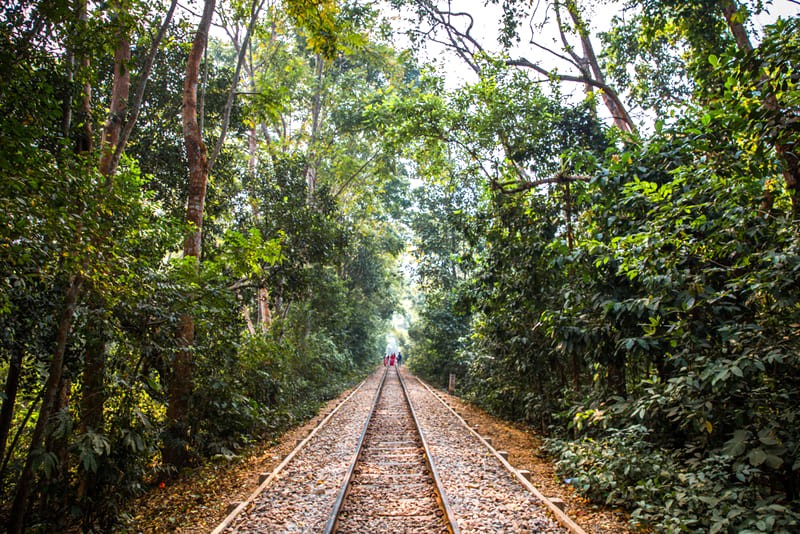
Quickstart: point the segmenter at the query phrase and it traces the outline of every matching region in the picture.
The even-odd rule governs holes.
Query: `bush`
[[[687,458],[680,454],[656,447],[649,441],[650,431],[640,424],[620,429],[611,429],[603,439],[584,439],[579,441],[549,440],[546,447],[558,457],[557,470],[583,495],[608,504],[632,509],[631,522],[636,525],[645,525],[659,532],[760,533],[795,533],[800,522],[800,509],[795,502],[788,504],[780,502],[752,481],[762,475],[758,468],[737,464],[727,455],[716,455],[703,458]]]

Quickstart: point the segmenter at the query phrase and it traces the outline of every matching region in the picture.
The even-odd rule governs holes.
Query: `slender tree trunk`
[[[42,401],[36,424],[32,433],[26,459],[16,487],[16,491],[9,517],[7,531],[11,534],[18,534],[23,532],[31,489],[34,481],[33,460],[36,451],[41,448],[45,440],[48,421],[59,406],[59,393],[64,386],[62,382],[66,349],[78,300],[84,282],[83,275],[75,274],[70,277],[56,335],[53,357],[50,363],[48,377],[42,395]],[[80,110],[82,123],[81,133],[76,141],[75,152],[79,154],[89,154],[93,147],[93,131],[91,106],[92,88],[88,79],[83,85],[83,98]],[[81,27],[88,19],[87,1],[83,0],[77,6],[77,18]],[[63,116],[62,127],[66,128],[71,125],[71,111]],[[80,63],[83,70],[88,71],[90,64],[88,56],[83,56]],[[79,224],[77,230],[76,241],[81,239],[82,228]]]
[[[582,17],[574,0],[567,0],[566,5],[568,11],[572,19],[579,36],[584,54],[584,59],[591,72],[592,78],[603,85],[607,85],[596,55],[593,48],[588,30]],[[629,133],[634,131],[634,124],[630,116],[616,94],[606,90],[600,90],[601,96],[606,107],[610,113],[615,124],[620,130]]]
[[[0,465],[0,479],[2,479],[5,475],[7,467],[12,455],[12,453],[16,446],[22,433],[23,433],[31,416],[36,409],[43,395],[43,390],[40,390],[35,399],[30,404],[21,422],[18,426],[14,436],[7,448],[7,452]]]
[[[265,287],[261,287],[259,290],[258,302],[259,306],[259,324],[262,331],[266,331],[269,327],[271,325],[272,319],[271,311],[269,305],[269,290]]]
[[[783,162],[784,168],[782,172],[786,188],[792,203],[792,213],[795,220],[800,219],[800,146],[798,146],[798,137],[794,135],[794,140],[788,143],[778,142],[774,143],[775,152]],[[735,0],[721,0],[721,8],[730,30],[740,50],[746,53],[752,52],[753,48],[745,27],[743,21],[734,16],[740,10]],[[763,85],[764,105],[767,110],[777,114],[782,114],[780,105],[774,93],[770,90],[768,77],[762,73],[761,80]],[[762,209],[771,208],[771,192],[765,191],[765,198],[762,202]]]
[[[310,148],[306,173],[309,202],[313,197],[317,183],[317,173],[318,161],[316,143],[321,127],[322,93],[323,87],[324,59],[319,53],[316,56],[317,67],[316,78],[316,91],[314,97],[312,109],[312,124],[311,135],[309,144]]]
[[[251,11],[251,16],[241,46],[234,44],[238,49],[236,69],[235,69],[231,87],[222,114],[222,121],[220,135],[209,159],[208,166],[209,172],[212,169],[224,143],[236,94],[236,90],[242,69],[245,65],[246,53],[249,48],[249,42],[260,12],[265,0],[253,0]]]
[[[104,297],[92,288],[89,300],[92,314],[96,319],[88,325],[89,340],[86,346],[82,376],[81,417],[79,428],[82,433],[92,430],[96,432],[102,432],[104,427],[103,412],[106,396],[104,379],[106,352],[105,330],[96,318],[102,316],[102,310],[106,305]],[[127,28],[118,28],[117,43],[115,51],[112,90],[109,113],[105,123],[101,140],[98,170],[105,178],[105,189],[97,193],[106,196],[113,187],[113,175],[115,171],[115,156],[128,104],[130,85],[130,66],[131,48]],[[87,471],[81,471],[78,486],[78,498],[82,500],[94,485],[94,473]],[[98,242],[104,238],[98,237]]]
[[[18,391],[24,352],[22,346],[18,346],[13,349],[5,384],[3,402],[0,411],[0,461],[4,458],[7,441],[10,434],[13,413],[16,401]]]
[[[269,292],[266,287],[260,286],[258,290],[257,298],[258,306],[258,323],[262,332],[266,331],[271,323],[271,312],[269,306]],[[256,138],[256,126],[254,125],[251,129],[249,137],[249,155],[248,168],[253,184],[256,180],[257,145]],[[251,200],[251,208],[255,224],[260,225],[260,217],[255,198]],[[247,311],[246,318],[248,322],[248,327],[254,332],[247,307],[245,305],[245,310]],[[251,80],[251,89],[255,89],[252,85]]]
[[[150,74],[161,43],[169,27],[177,5],[177,0],[172,0],[170,7],[151,45],[150,51],[140,72],[134,96],[130,106],[131,110],[130,115],[121,132],[109,165],[109,175],[115,174],[128,140],[133,130],[138,119]]]
[[[266,287],[260,286],[258,290],[258,294],[257,298],[258,304],[258,322],[262,332],[266,331],[269,327],[271,323],[271,311],[269,305],[269,292]],[[249,139],[249,170],[253,183],[255,183],[256,177],[257,144],[256,141],[256,127],[252,126]],[[260,217],[255,200],[254,198],[251,207],[255,223],[259,224]]]
[[[255,184],[256,176],[257,150],[258,147],[257,142],[257,132],[255,124],[250,128],[250,131],[248,137],[248,171],[253,182]],[[257,218],[257,211],[254,206],[253,210],[254,214],[254,218]],[[251,82],[251,86],[250,88],[251,92],[255,92],[255,87],[253,87]]]
[[[64,358],[68,339],[72,324],[75,309],[84,279],[79,274],[70,278],[56,336],[55,350],[50,365],[42,403],[36,425],[32,434],[28,452],[24,466],[17,485],[16,492],[9,518],[8,530],[9,534],[19,534],[23,532],[25,513],[27,508],[30,490],[34,480],[33,461],[35,451],[42,446],[47,424],[53,412],[62,378]]]
[[[68,86],[67,93],[64,99],[62,111],[62,134],[64,138],[69,138],[71,130],[72,123],[73,105],[74,91],[73,87],[74,77],[75,57],[73,48],[69,46],[65,59],[66,68],[68,69],[67,76],[67,84]]]
[[[184,139],[189,172],[189,191],[187,209],[187,220],[193,227],[184,240],[184,257],[193,257],[199,263],[202,250],[202,229],[208,173],[207,149],[203,141],[197,117],[197,89],[201,60],[207,44],[209,30],[215,6],[215,0],[206,0],[202,17],[187,60],[186,77],[184,86],[182,116]],[[180,468],[188,462],[189,415],[190,399],[193,388],[193,378],[192,374],[195,327],[191,313],[185,312],[180,319],[177,339],[178,345],[169,382],[167,416],[167,439],[164,445],[164,462]]]
[[[105,392],[106,344],[104,331],[95,324],[89,333],[91,337],[87,340],[82,378],[82,394],[80,402],[80,421],[78,429],[82,435],[90,431],[101,433],[104,428],[104,406],[106,398]],[[91,494],[95,484],[95,473],[81,469],[77,492],[78,503],[82,501],[86,496]]]
[[[735,0],[722,0],[721,5],[724,16],[728,24],[730,30],[736,42],[739,49],[745,52],[751,52],[753,48],[746,30],[742,22],[734,19],[734,15],[738,12],[738,6]]]
[[[88,79],[84,82],[83,89],[83,96],[81,108],[82,130],[76,143],[76,153],[90,153],[93,148],[93,140],[92,111],[91,107],[92,95],[92,87]],[[78,20],[85,24],[88,20],[87,5],[87,0],[83,0],[78,7]],[[88,72],[90,65],[90,60],[87,54],[81,58],[81,68],[84,72]]]
[[[241,303],[242,307],[242,312],[248,332],[251,336],[255,335],[256,331],[250,312],[248,305],[244,301],[243,297],[237,291],[237,300]]]
[[[56,476],[48,481],[48,486],[57,488],[55,494],[48,492],[42,492],[40,502],[39,510],[46,511],[52,519],[53,524],[63,524],[63,518],[68,507],[68,485],[70,481],[70,470],[68,448],[68,435],[54,435],[48,432],[45,439],[45,449],[54,455],[58,467]],[[64,417],[70,417],[70,393],[72,382],[67,375],[67,368],[65,364],[52,412],[54,416],[62,412]]]
[[[112,164],[122,128],[123,122],[127,108],[130,86],[130,59],[131,51],[129,38],[126,30],[120,28],[115,53],[111,101],[109,113],[105,126],[101,142],[101,154],[98,168],[101,174],[107,177],[109,186],[112,172]]]

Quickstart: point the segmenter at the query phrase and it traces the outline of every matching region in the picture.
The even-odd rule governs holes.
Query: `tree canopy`
[[[633,522],[664,532],[794,532],[800,520],[800,382],[800,186],[800,73],[800,22],[794,2],[629,0],[606,29],[593,24],[606,3],[573,0],[538,3],[489,0],[455,10],[453,1],[392,0],[381,5],[353,0],[205,0],[187,6],[174,1],[21,0],[0,6],[0,377],[4,377],[0,423],[0,515],[13,533],[31,527],[104,531],[133,525],[125,510],[131,497],[195,464],[233,458],[308,416],[379,362],[394,313],[413,317],[402,352],[414,371],[442,386],[453,372],[466,399],[543,433],[563,475],[591,499],[630,509]],[[434,44],[446,63],[462,62],[475,78],[456,87],[422,52]],[[494,35],[481,34],[475,24],[486,12],[499,15]],[[781,7],[762,28],[753,21]]]

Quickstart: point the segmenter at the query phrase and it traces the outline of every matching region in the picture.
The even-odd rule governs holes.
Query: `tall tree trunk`
[[[114,152],[109,165],[109,175],[115,174],[128,140],[138,119],[146,88],[153,65],[161,43],[169,27],[177,5],[177,0],[172,0],[168,11],[153,41],[148,55],[142,68],[139,73],[139,78],[131,105],[131,111],[127,121],[119,136]]]
[[[257,296],[258,310],[258,323],[262,332],[265,332],[269,327],[271,323],[271,311],[269,307],[269,292],[267,288],[263,286],[264,282],[262,280],[259,285]],[[256,129],[255,124],[251,129],[249,139],[249,159],[248,166],[252,181],[254,184],[256,179],[256,166],[257,154]],[[255,199],[253,198],[251,204],[251,208],[255,224],[259,226],[260,216]],[[246,317],[249,326],[251,326],[249,311]]]
[[[83,275],[75,274],[70,276],[56,335],[53,357],[50,363],[47,380],[42,395],[42,401],[35,427],[31,436],[25,462],[17,484],[16,491],[9,517],[7,531],[11,534],[19,534],[23,531],[30,493],[34,481],[33,460],[36,451],[41,448],[44,442],[49,419],[60,405],[59,392],[65,387],[62,382],[66,349],[78,300],[84,281]],[[84,83],[80,118],[82,122],[81,131],[76,140],[75,152],[79,154],[90,153],[93,147],[93,132],[91,107],[92,87],[88,80]],[[79,28],[88,21],[87,0],[82,0],[76,7],[76,15]],[[62,129],[71,126],[71,112],[65,112],[62,121]],[[89,57],[85,55],[80,60],[82,70],[88,71],[90,64]],[[75,241],[81,240],[82,227],[79,223]]]
[[[237,292],[237,299],[240,303],[242,307],[242,312],[248,332],[252,336],[254,336],[256,332],[255,328],[250,312],[248,305],[245,303],[243,298],[239,292]]]
[[[600,68],[598,60],[593,48],[587,26],[580,13],[577,5],[574,0],[567,0],[566,5],[568,11],[572,19],[580,39],[584,55],[584,59],[591,72],[591,77],[602,84],[606,85],[604,74]],[[611,115],[615,125],[622,131],[631,133],[635,131],[635,126],[630,116],[616,94],[609,91],[601,89],[600,92],[605,105]]]
[[[249,48],[250,38],[265,0],[253,0],[251,11],[251,16],[241,46],[236,43],[233,44],[238,49],[237,62],[231,87],[223,109],[220,135],[209,159],[208,164],[208,171],[212,169],[224,143],[236,94],[236,90],[242,69],[245,65],[246,53]]]
[[[8,530],[9,534],[22,534],[24,525],[24,519],[31,487],[34,480],[33,461],[36,452],[42,445],[47,424],[53,412],[62,378],[64,358],[75,309],[83,282],[82,276],[77,275],[70,278],[56,336],[55,350],[50,365],[42,403],[37,421],[31,437],[29,448],[25,463],[17,485],[16,492],[9,518]]]
[[[70,46],[66,53],[65,64],[68,70],[67,75],[67,83],[68,87],[66,96],[65,96],[62,108],[62,134],[64,138],[69,138],[72,124],[73,104],[74,93],[73,86],[74,79],[75,57],[73,48]]]
[[[199,263],[202,250],[202,229],[208,173],[207,151],[197,119],[197,89],[200,65],[207,43],[209,30],[215,6],[215,0],[206,0],[202,17],[188,57],[183,95],[182,117],[184,139],[189,172],[189,190],[186,219],[193,227],[184,240],[184,257],[193,257]],[[188,458],[189,407],[193,386],[192,368],[193,364],[192,348],[194,343],[195,327],[191,313],[185,312],[180,319],[177,339],[178,347],[169,381],[167,416],[167,438],[164,444],[164,462],[179,467],[186,465]]]
[[[106,364],[106,343],[104,329],[96,324],[92,324],[86,344],[84,367],[82,377],[82,394],[80,402],[80,421],[78,429],[82,435],[90,431],[101,433],[104,428],[104,405],[106,397],[105,393],[104,382]],[[77,492],[78,503],[90,495],[95,485],[95,473],[81,469]]]
[[[800,219],[800,148],[796,135],[790,143],[774,142],[775,152],[784,164],[783,175],[786,188],[792,203],[792,213],[795,220]],[[735,0],[721,0],[721,8],[730,30],[740,50],[746,53],[754,51],[742,19],[734,16],[740,10]],[[782,115],[780,105],[774,93],[770,89],[768,75],[762,74],[761,78],[764,88],[764,105],[766,109],[774,113]],[[771,193],[767,191],[765,195],[766,199],[762,204],[762,209],[770,207],[770,199]]]
[[[112,91],[109,113],[105,125],[101,142],[101,154],[98,168],[101,174],[107,177],[107,185],[110,185],[110,180],[112,173],[112,163],[119,140],[125,114],[127,109],[130,86],[130,62],[131,50],[129,37],[126,29],[120,29],[118,35],[118,42],[115,52]]]
[[[13,413],[19,386],[24,350],[22,346],[17,346],[13,348],[7,376],[4,389],[4,397],[0,414],[0,462],[4,458],[7,441],[10,434]]]
[[[751,52],[753,48],[746,30],[742,21],[736,20],[734,16],[738,11],[738,6],[735,0],[722,0],[721,5],[722,11],[731,32],[736,42],[739,49],[745,52]]]
[[[269,327],[272,321],[271,311],[269,305],[269,290],[265,287],[260,287],[258,295],[259,315],[259,324],[262,332],[266,331]]]
[[[91,153],[93,146],[93,137],[92,114],[91,104],[92,94],[92,86],[88,79],[84,82],[82,104],[80,110],[81,111],[82,127],[81,133],[78,137],[75,150],[78,153]],[[85,25],[88,20],[88,15],[87,0],[81,0],[78,9],[78,18],[80,22],[79,26]],[[90,65],[90,60],[88,55],[84,55],[81,59],[80,63],[82,72],[88,72]]]
[[[18,426],[13,438],[7,447],[8,451],[2,459],[2,464],[0,464],[0,480],[4,477],[13,451],[17,444],[21,435],[24,431],[33,413],[38,407],[45,390],[41,389],[34,400],[30,403],[22,420]]]
[[[48,486],[57,488],[56,492],[42,492],[39,509],[46,512],[50,515],[52,524],[64,526],[63,519],[68,508],[68,486],[70,482],[70,472],[68,444],[68,436],[46,433],[45,442],[45,449],[55,457],[58,468],[57,475],[48,481]],[[72,382],[67,373],[67,368],[65,364],[52,412],[53,415],[63,413],[62,417],[70,417],[70,393]]]
[[[88,326],[89,340],[86,345],[82,377],[81,416],[79,430],[84,433],[91,429],[96,432],[102,432],[104,426],[103,413],[106,396],[104,379],[106,352],[105,330],[98,318],[102,316],[105,305],[105,298],[95,290],[91,290],[91,296],[88,301],[95,320],[90,322]],[[98,170],[105,178],[105,189],[97,193],[100,195],[108,194],[113,187],[113,175],[115,171],[114,159],[128,104],[130,85],[130,65],[131,49],[128,28],[118,28],[117,43],[115,51],[112,90],[109,112],[102,132]],[[78,498],[82,500],[94,485],[94,474],[89,471],[81,471],[78,486]],[[104,238],[98,237],[98,242]],[[101,242],[94,245],[100,246]]]
[[[316,71],[316,90],[314,96],[312,108],[312,126],[309,144],[310,149],[308,156],[308,161],[306,171],[306,177],[309,201],[313,198],[317,184],[317,177],[318,159],[316,143],[321,127],[322,96],[323,86],[324,59],[319,53],[316,56],[317,67]]]
[[[269,292],[267,288],[263,286],[263,279],[259,284],[257,295],[257,317],[259,326],[262,332],[266,331],[271,323],[271,312],[269,306]],[[257,152],[256,131],[256,126],[253,125],[250,132],[249,139],[249,154],[248,169],[251,176],[252,183],[255,184],[257,178],[256,173]],[[255,187],[252,191],[253,196],[250,203],[255,226],[259,226],[261,217],[259,212],[255,195]],[[246,320],[251,333],[255,333],[249,313],[249,310],[245,304],[244,309],[246,313]],[[251,81],[251,90],[255,90],[252,80]]]

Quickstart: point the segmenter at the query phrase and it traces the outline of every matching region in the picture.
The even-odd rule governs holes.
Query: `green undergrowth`
[[[796,500],[788,503],[768,491],[768,465],[753,466],[748,462],[738,462],[730,455],[721,454],[702,457],[682,451],[670,451],[653,444],[648,429],[640,424],[608,431],[602,438],[587,438],[574,441],[559,439],[548,440],[547,449],[557,457],[557,472],[582,494],[593,500],[632,510],[631,523],[649,527],[658,532],[673,533],[688,532],[729,533],[796,533],[800,520],[800,503]]]

